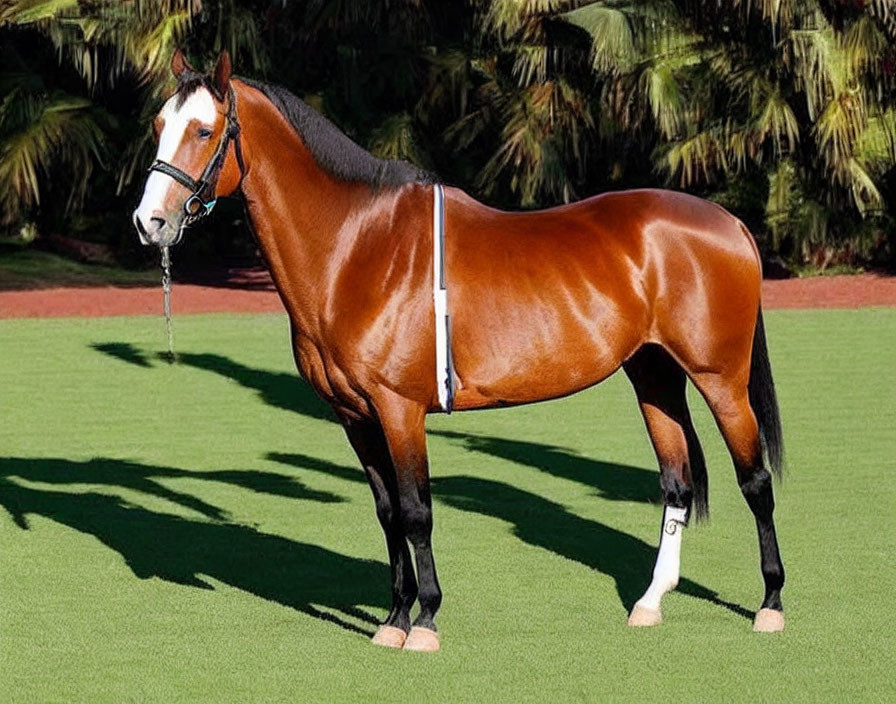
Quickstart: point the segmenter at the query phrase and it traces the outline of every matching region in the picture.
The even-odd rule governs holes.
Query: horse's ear
[[[215,68],[213,76],[213,83],[221,97],[227,95],[228,86],[231,76],[231,60],[228,52],[224,49],[219,56]]]
[[[176,49],[172,58],[171,68],[175,77],[178,78],[186,71],[195,71],[183,54],[180,49]]]

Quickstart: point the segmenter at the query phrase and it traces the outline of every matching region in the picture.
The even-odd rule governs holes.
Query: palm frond
[[[845,90],[849,83],[849,67],[842,52],[838,48],[833,31],[829,26],[822,29],[791,31],[789,50],[792,54],[794,65],[793,77],[797,88],[804,91],[810,120],[815,120],[821,112],[824,105],[832,96]]]
[[[646,97],[658,129],[663,138],[672,140],[681,135],[685,118],[684,113],[685,104],[682,89],[671,66],[664,62],[659,62],[645,68],[640,77],[641,93]]]
[[[862,96],[858,91],[848,91],[833,97],[827,105],[815,123],[813,131],[819,151],[828,167],[833,168],[835,177],[841,184],[846,185],[841,176],[847,173],[845,166],[852,156],[856,142],[863,131],[865,123],[865,114]]]
[[[896,166],[896,107],[870,117],[856,144],[855,155],[863,163],[869,165],[871,171],[881,174]]]
[[[871,211],[880,210],[883,205],[883,198],[872,177],[860,162],[856,158],[851,158],[848,163],[849,182],[850,193],[854,203],[859,212],[864,215]]]
[[[407,112],[388,117],[374,132],[369,148],[372,153],[383,158],[406,160],[424,168],[430,168],[427,157],[420,147],[414,130],[412,117]]]
[[[665,154],[664,169],[673,177],[677,175],[679,185],[684,188],[710,180],[715,172],[728,170],[727,154],[719,131],[710,129],[681,140],[670,143]]]
[[[66,12],[76,10],[78,6],[78,0],[19,0],[0,10],[0,26],[7,23],[12,24],[25,25],[52,19]]]
[[[633,69],[638,56],[633,32],[628,15],[620,9],[599,3],[593,3],[560,15],[559,18],[583,29],[590,35],[592,42],[592,67],[599,74],[617,75],[625,73]]]
[[[483,15],[483,26],[486,31],[494,34],[501,42],[506,42],[521,34],[531,36],[533,32],[537,32],[537,26],[542,18],[556,15],[569,6],[569,0],[491,0],[485,9]]]
[[[793,153],[800,139],[800,133],[798,121],[790,105],[778,91],[774,90],[768,94],[765,101],[755,119],[755,128],[757,140],[760,143],[770,138],[774,143],[776,155],[780,156],[785,153]]]
[[[889,43],[882,29],[871,15],[864,15],[849,26],[841,40],[842,49],[845,53],[852,72],[857,75],[865,70],[876,68],[880,63],[880,58],[888,49]]]
[[[70,180],[69,203],[74,204],[82,197],[87,186],[89,174],[98,158],[102,141],[102,133],[89,112],[90,101],[65,94],[59,94],[48,100],[38,118],[19,131],[6,136],[0,149],[0,221],[10,223],[23,210],[41,203],[42,176],[60,166],[79,176]]]

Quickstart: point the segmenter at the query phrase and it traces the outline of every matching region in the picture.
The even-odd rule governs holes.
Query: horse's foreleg
[[[385,536],[392,575],[392,606],[387,618],[373,637],[374,644],[399,648],[404,645],[410,628],[410,610],[417,596],[417,586],[409,549],[401,522],[397,480],[391,458],[382,429],[378,423],[347,421],[344,425],[347,436],[363,467],[375,501],[376,512]]]
[[[687,522],[695,496],[699,514],[706,511],[706,476],[702,452],[690,418],[685,395],[686,376],[679,366],[662,348],[647,345],[626,363],[624,368],[634,386],[649,435],[660,465],[660,480],[665,504],[658,553],[651,582],[645,593],[636,603],[627,622],[633,626],[658,625],[662,620],[660,604],[663,595],[677,586],[680,573],[680,553],[683,529]]]
[[[432,508],[424,426],[426,408],[390,394],[377,407],[396,474],[401,523],[405,536],[414,548],[417,570],[420,610],[405,644],[405,649],[430,651],[439,649],[439,641],[434,620],[442,599],[442,593],[439,585],[432,551],[431,538],[433,525]]]

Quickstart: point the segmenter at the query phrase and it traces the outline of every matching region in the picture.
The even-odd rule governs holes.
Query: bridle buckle
[[[187,199],[184,204],[184,210],[187,216],[194,219],[200,218],[210,214],[213,208],[216,203],[216,199],[206,202],[201,199],[197,193],[192,193]]]

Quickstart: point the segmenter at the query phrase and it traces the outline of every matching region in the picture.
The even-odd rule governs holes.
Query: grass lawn
[[[729,458],[702,401],[691,402],[709,466],[711,522],[685,532],[681,584],[664,602],[665,624],[655,629],[627,629],[626,612],[649,582],[661,512],[654,458],[630,389],[622,375],[569,399],[515,409],[434,417],[429,422],[436,525],[434,543],[445,599],[439,618],[443,650],[431,655],[382,650],[366,641],[387,608],[389,588],[385,550],[369,492],[340,429],[293,371],[285,316],[181,316],[174,319],[179,365],[163,363],[164,321],[159,318],[0,321],[0,702],[270,702],[893,701],[896,697],[896,620],[893,609],[896,535],[896,308],[858,311],[767,312],[766,320],[788,451],[788,475],[776,489],[778,528],[788,579],[783,595],[788,624],[782,635],[752,634],[750,618],[762,595],[754,522],[737,489]]]

